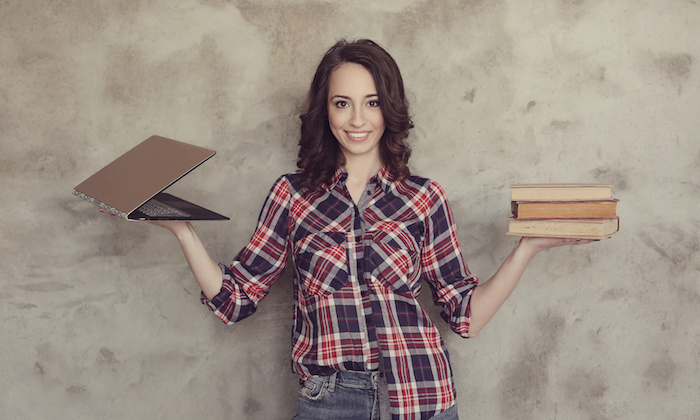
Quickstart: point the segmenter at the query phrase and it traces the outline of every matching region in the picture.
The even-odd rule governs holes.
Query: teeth
[[[366,133],[348,133],[349,136],[355,138],[361,138],[366,136],[368,134]]]

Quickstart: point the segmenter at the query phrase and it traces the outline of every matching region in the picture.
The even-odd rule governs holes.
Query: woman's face
[[[373,76],[366,68],[358,64],[346,63],[337,67],[331,74],[329,84],[328,107],[328,117],[330,128],[338,142],[346,158],[365,157],[373,159],[379,159],[379,143],[385,129],[384,118],[380,107],[378,94]]]

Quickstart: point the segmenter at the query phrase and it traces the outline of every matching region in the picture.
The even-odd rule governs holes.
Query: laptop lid
[[[213,156],[216,151],[155,135],[150,137],[121,156],[75,187],[74,193],[108,210],[114,210],[122,216],[130,214],[143,204]]]

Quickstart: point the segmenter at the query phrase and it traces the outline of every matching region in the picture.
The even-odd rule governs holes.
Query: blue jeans
[[[338,372],[330,376],[312,376],[304,382],[299,392],[296,405],[297,412],[292,420],[380,420],[377,383],[378,385],[379,372]],[[458,420],[458,414],[456,405],[431,419],[437,420]]]

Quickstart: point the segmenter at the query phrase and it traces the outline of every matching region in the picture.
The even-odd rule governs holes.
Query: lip
[[[346,137],[350,140],[354,142],[361,142],[367,139],[372,131],[346,131]]]

